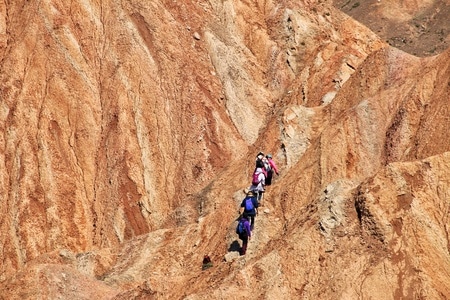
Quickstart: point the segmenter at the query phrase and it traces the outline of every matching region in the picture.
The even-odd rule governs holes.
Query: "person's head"
[[[255,196],[254,192],[250,190],[251,191],[248,191],[246,195],[249,197],[254,197]]]
[[[257,160],[259,160],[263,159],[265,155],[264,154],[263,152],[259,152],[256,157]]]
[[[262,160],[258,160],[256,163],[256,168],[260,168],[264,167],[264,164]]]
[[[272,155],[271,154],[267,154],[266,157],[266,158],[271,159],[272,157]]]
[[[245,211],[242,216],[242,218],[247,219],[248,219],[248,215]]]

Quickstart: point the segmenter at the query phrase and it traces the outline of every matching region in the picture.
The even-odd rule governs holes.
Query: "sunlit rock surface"
[[[426,299],[450,299],[450,244],[449,240],[450,170],[450,50],[422,59],[403,52],[326,1],[151,1],[71,1],[17,1],[0,3],[0,247],[0,299]],[[236,255],[240,243],[235,232],[238,208],[253,171],[255,154],[260,150],[272,154],[281,171],[265,194],[246,256]],[[427,3],[397,8],[399,13],[417,14]],[[202,270],[203,255],[212,257],[213,267]]]

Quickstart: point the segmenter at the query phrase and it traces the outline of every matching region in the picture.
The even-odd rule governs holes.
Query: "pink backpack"
[[[257,185],[260,183],[259,176],[260,173],[255,171],[253,174],[252,179],[252,185],[258,186]]]

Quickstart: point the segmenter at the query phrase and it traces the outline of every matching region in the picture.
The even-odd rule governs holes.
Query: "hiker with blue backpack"
[[[236,228],[236,232],[241,240],[242,240],[242,246],[240,250],[240,255],[245,255],[247,250],[248,240],[251,239],[251,230],[247,215],[248,214],[244,213],[238,224]]]
[[[255,221],[255,217],[258,213],[258,208],[259,204],[256,197],[255,193],[252,191],[248,191],[240,206],[239,214],[246,214],[250,219],[250,229],[253,230],[254,228]]]

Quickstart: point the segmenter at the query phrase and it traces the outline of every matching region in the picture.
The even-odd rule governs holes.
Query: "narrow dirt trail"
[[[245,256],[247,261],[261,256],[261,252],[265,252],[270,251],[267,246],[277,234],[283,226],[283,221],[280,216],[280,213],[275,210],[275,205],[273,204],[276,200],[272,197],[276,197],[276,193],[269,188],[271,187],[266,187],[266,191],[260,203],[259,212],[255,218],[255,223],[251,238],[248,243],[247,252]],[[238,218],[233,220],[233,225],[229,228],[233,228],[233,233],[230,233],[234,238],[230,244],[228,253],[233,252],[233,257],[238,256],[239,249],[242,245],[242,242],[234,232],[234,230],[238,223]],[[241,202],[245,198],[245,194],[241,192],[241,198],[236,203],[236,211],[239,210]],[[239,242],[239,247],[237,245]]]

